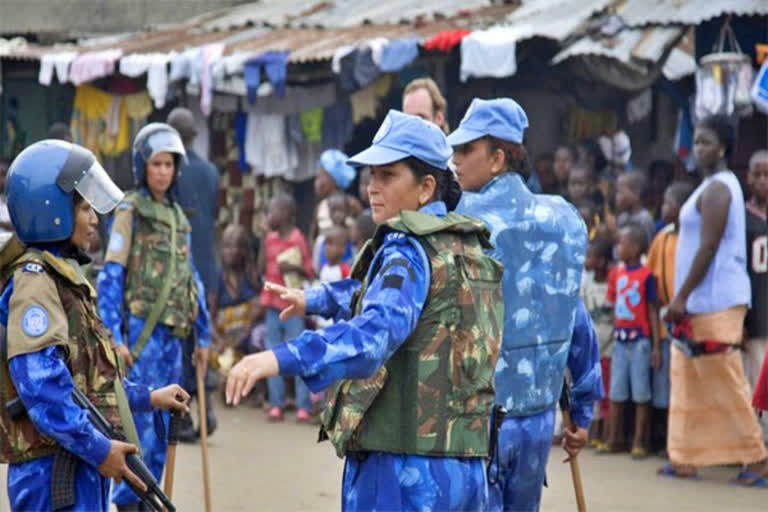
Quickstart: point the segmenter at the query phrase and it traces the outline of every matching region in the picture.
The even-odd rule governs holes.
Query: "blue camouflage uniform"
[[[348,279],[306,290],[307,313],[332,318],[338,323],[318,331],[305,331],[301,336],[274,349],[282,375],[301,376],[312,392],[319,392],[338,380],[345,378],[367,378],[376,372],[413,332],[425,303],[431,280],[429,262],[419,243],[414,237],[391,232],[385,239],[376,257],[385,271],[374,277],[362,300],[362,312],[353,318],[350,306],[352,295],[362,286],[359,281]],[[463,510],[484,510],[488,504],[484,462],[482,458],[451,458],[372,452],[364,459],[351,456],[346,458],[342,494],[342,510],[420,510],[424,511]],[[440,216],[446,215],[445,203],[434,201],[420,211]],[[403,279],[402,288],[383,286],[387,279]]]
[[[180,383],[182,375],[182,351],[184,340],[173,335],[169,326],[158,323],[152,331],[140,355],[128,373],[128,377],[133,381],[157,388]],[[133,350],[145,322],[144,318],[137,317],[124,310],[125,277],[126,268],[118,262],[108,261],[99,275],[97,284],[99,313],[104,323],[112,333],[117,345],[127,342],[128,348]],[[166,411],[134,412],[134,419],[145,463],[159,482],[163,471],[167,448],[167,430],[169,415]],[[204,293],[204,287],[195,268],[190,253],[190,265],[192,265],[197,293],[198,313],[194,325],[198,346],[207,348],[210,344],[210,333],[209,318]],[[125,505],[137,502],[137,497],[126,483],[116,484],[113,493],[113,501],[118,505]],[[124,326],[127,332],[127,341],[123,332]],[[148,193],[145,188],[142,193]]]
[[[591,321],[578,296],[587,240],[584,224],[576,210],[561,198],[531,194],[517,173],[507,172],[490,180],[478,192],[464,192],[456,212],[482,219],[491,231],[491,240],[495,248],[488,252],[504,265],[503,286],[505,313],[502,347],[496,370],[496,399],[508,412],[499,432],[498,461],[491,469],[490,510],[538,511],[554,426],[555,407],[561,392],[566,365],[572,377],[572,419],[577,426],[587,428],[591,421],[593,402],[603,396],[598,347]],[[488,100],[475,99],[457,130],[448,137],[449,143],[458,146],[487,135],[518,143],[528,123],[524,111],[512,99]]]
[[[77,465],[75,481],[75,506],[70,510],[91,511],[107,511],[109,507],[109,490],[110,480],[100,475],[97,469],[106,457],[110,448],[110,441],[90,423],[86,413],[72,400],[73,381],[65,360],[66,355],[59,346],[48,346],[39,351],[15,356],[9,360],[10,377],[31,419],[38,431],[51,438],[85,462]],[[54,455],[37,458],[23,463],[10,464],[8,470],[8,493],[12,511],[51,510],[50,480]],[[150,412],[150,388],[124,379],[125,390],[131,409],[136,412]],[[7,327],[10,301],[14,288],[14,283],[11,277],[0,295],[0,323]],[[57,251],[47,245],[46,250],[58,255]]]

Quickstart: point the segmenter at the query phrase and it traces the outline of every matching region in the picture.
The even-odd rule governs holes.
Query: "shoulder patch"
[[[109,243],[108,250],[112,252],[119,252],[123,250],[124,244],[124,239],[121,233],[115,230],[113,230],[110,237]]]
[[[406,234],[401,232],[389,232],[385,237],[385,241],[401,241],[405,239],[406,238]]]
[[[31,262],[27,262],[22,268],[22,272],[27,273],[35,273],[39,274],[44,272],[44,269],[42,265],[37,263]]]
[[[22,330],[27,336],[34,337],[38,337],[47,332],[49,325],[49,319],[48,312],[42,307],[38,305],[31,305],[24,311],[22,319]]]
[[[122,201],[124,202],[120,202],[117,207],[118,210],[128,210],[133,208],[133,204],[128,202]]]

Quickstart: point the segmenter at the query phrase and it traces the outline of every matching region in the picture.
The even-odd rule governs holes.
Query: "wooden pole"
[[[172,501],[172,495],[175,470],[176,446],[178,442],[178,431],[180,427],[180,412],[172,411],[170,415],[166,464],[164,483],[164,492],[168,499]]]
[[[583,488],[577,456],[575,456],[570,458],[570,466],[575,493],[577,504],[577,508],[578,512],[586,512],[586,505]],[[570,410],[562,410],[563,420],[563,428],[567,429],[573,432],[576,430],[571,419]]]
[[[207,425],[206,404],[204,375],[205,371],[201,364],[196,367],[197,381],[197,389],[200,438],[202,457],[203,480],[205,504],[205,512],[211,512],[211,500],[209,478],[208,447],[207,444]]]

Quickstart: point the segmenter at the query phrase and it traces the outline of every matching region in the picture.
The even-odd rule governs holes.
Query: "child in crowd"
[[[328,198],[337,192],[343,194],[347,202],[349,212],[353,217],[362,211],[362,207],[357,199],[344,193],[354,180],[356,174],[354,168],[346,164],[348,156],[339,150],[330,149],[323,152],[318,162],[318,171],[314,184],[316,198],[318,202],[310,231],[310,239],[314,240],[317,236],[333,225]]]
[[[598,211],[602,210],[604,201],[603,195],[597,184],[593,171],[588,166],[578,163],[573,166],[570,172],[568,183],[568,198],[571,203],[575,205],[587,200],[592,202],[596,207]]]
[[[354,247],[356,256],[358,254],[364,245],[375,233],[376,226],[370,213],[362,213],[356,220],[354,225],[350,229],[350,239]]]
[[[617,224],[618,230],[631,223],[638,225],[642,228],[646,236],[646,240],[645,247],[649,245],[655,234],[655,224],[653,217],[647,209],[643,207],[641,199],[644,193],[646,185],[646,179],[644,173],[640,170],[635,170],[619,175],[616,186],[615,198],[616,208],[618,213],[617,220]]]
[[[576,204],[577,208],[584,222],[587,229],[588,239],[591,243],[596,237],[598,228],[600,225],[600,218],[596,206],[590,200],[584,200]]]
[[[674,264],[677,245],[680,209],[693,191],[693,186],[685,182],[676,182],[669,186],[665,192],[661,209],[661,213],[665,226],[655,237],[648,253],[647,265],[655,277],[661,317],[674,295]],[[664,451],[666,444],[666,428],[668,415],[670,384],[670,342],[666,326],[660,322],[659,326],[661,366],[653,370],[652,381],[652,401],[653,411],[651,425],[651,446],[654,451]]]
[[[618,451],[618,437],[623,430],[621,426],[626,402],[631,399],[635,406],[635,423],[632,456],[637,459],[647,457],[646,436],[649,419],[649,403],[651,399],[651,367],[659,369],[661,362],[656,284],[655,278],[649,268],[641,264],[641,258],[647,246],[647,237],[642,226],[630,223],[619,230],[618,255],[623,264],[613,268],[609,274],[607,298],[609,304],[613,305],[614,315],[614,346],[611,360],[609,438],[606,445],[597,450],[602,453]]]
[[[537,155],[534,161],[534,169],[527,181],[527,185],[530,191],[534,193],[540,193],[549,194],[553,193],[553,189],[555,182],[553,167],[553,154],[549,152],[545,152]]]
[[[761,150],[751,156],[747,177],[747,183],[749,194],[746,204],[747,260],[747,269],[750,276],[752,293],[752,304],[745,321],[745,345],[742,353],[745,375],[750,385],[754,391],[768,345],[768,223],[765,218],[768,207],[768,150]],[[764,417],[761,423],[766,439],[768,439],[768,418]]]
[[[612,261],[613,242],[609,239],[598,237],[590,242],[587,252],[582,280],[580,295],[592,319],[600,349],[600,358],[604,389],[609,390],[611,357],[614,342],[613,337],[613,329],[612,308],[607,299],[608,293],[608,277],[609,267]],[[595,403],[595,411],[590,431],[591,446],[599,447],[605,444],[606,434],[606,425],[610,410],[610,400],[608,392],[603,399]]]
[[[325,251],[325,245],[326,233],[333,227],[340,227],[347,228],[349,224],[354,222],[350,220],[350,212],[347,200],[346,195],[340,192],[336,192],[328,198],[328,204],[330,216],[332,224],[321,233],[315,241],[313,248],[313,267],[318,273],[327,261]],[[347,241],[342,257],[342,261],[351,264],[354,257],[354,248],[351,242]]]
[[[350,274],[351,266],[349,263],[344,261],[344,256],[350,244],[348,230],[342,226],[335,225],[326,232],[324,246],[325,263],[323,264],[319,273],[320,282],[332,282],[347,278]]]
[[[292,196],[285,194],[280,194],[271,200],[268,211],[268,232],[265,237],[264,248],[260,253],[259,264],[260,272],[266,281],[286,286],[286,276],[297,275],[302,279],[309,280],[313,277],[312,261],[307,240],[295,224],[296,205]],[[266,334],[265,343],[267,348],[271,349],[287,340],[296,338],[305,328],[304,317],[292,317],[282,321],[279,317],[280,311],[290,305],[276,293],[264,288],[260,296],[260,305],[265,311]],[[268,415],[269,421],[282,421],[285,398],[285,384],[282,377],[268,378],[268,393],[271,406]],[[297,422],[309,422],[311,406],[308,389],[301,379],[296,380]],[[297,286],[288,282],[287,286]]]
[[[568,182],[571,170],[576,160],[576,153],[574,148],[566,145],[563,145],[558,147],[554,154],[553,167],[553,171],[555,182],[552,193],[563,195],[567,194]]]
[[[258,249],[257,244],[250,233],[241,225],[231,224],[223,230],[220,247],[220,257],[221,265],[215,287],[208,292],[209,311],[213,322],[212,335],[219,373],[225,378],[231,368],[242,356],[258,351],[252,342],[252,334],[261,315],[259,300],[262,285],[256,264]],[[264,397],[259,396],[257,401]]]

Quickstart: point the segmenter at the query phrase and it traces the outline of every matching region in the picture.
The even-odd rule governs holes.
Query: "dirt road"
[[[277,425],[267,423],[263,412],[246,407],[234,410],[219,408],[220,428],[210,440],[211,473],[213,492],[213,510],[225,512],[278,511],[339,511],[342,462],[336,458],[328,443],[316,444],[316,428],[294,425],[292,414],[288,414],[286,423]],[[654,470],[662,461],[656,458],[634,463],[628,456],[596,456],[589,451],[580,457],[589,511],[610,512],[637,511],[745,511],[768,511],[768,490],[731,488],[727,482],[735,473],[735,468],[715,468],[704,470],[702,481],[677,481],[655,477]],[[180,445],[177,457],[177,473],[174,500],[180,512],[195,512],[203,510],[199,446]],[[553,449],[548,472],[550,487],[544,490],[542,511],[575,511],[573,494],[568,466],[560,463],[562,459],[560,449]],[[0,465],[0,477],[3,484],[0,493],[0,512],[9,510],[5,489],[5,467]]]

